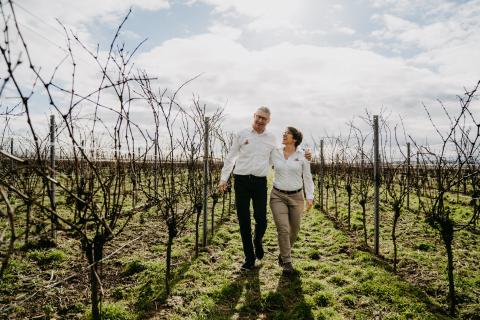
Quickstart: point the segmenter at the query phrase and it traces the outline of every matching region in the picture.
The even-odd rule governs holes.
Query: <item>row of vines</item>
[[[0,163],[0,249],[0,280],[7,274],[10,258],[16,251],[55,246],[59,235],[76,240],[85,258],[85,268],[89,270],[90,296],[93,319],[100,319],[103,290],[100,268],[103,261],[111,256],[105,256],[105,246],[127,229],[132,220],[138,218],[142,223],[149,224],[144,215],[148,212],[161,221],[162,229],[158,231],[167,236],[165,280],[166,294],[169,295],[172,263],[172,248],[176,239],[193,225],[195,229],[196,239],[192,246],[197,256],[200,248],[200,216],[204,209],[204,159],[210,159],[207,181],[210,190],[214,190],[213,183],[218,180],[221,158],[227,151],[232,136],[221,131],[222,109],[213,110],[208,120],[210,152],[206,158],[203,151],[206,106],[196,96],[189,102],[179,102],[177,96],[180,90],[192,80],[187,81],[174,91],[160,90],[153,85],[156,80],[144,71],[133,68],[132,58],[138,48],[129,52],[119,40],[120,31],[129,14],[125,17],[106,52],[91,51],[78,36],[64,27],[68,50],[67,61],[70,80],[56,74],[65,68],[62,61],[48,76],[37,66],[17,23],[13,1],[1,2],[0,7],[4,37],[0,46],[2,60],[1,109],[2,113]],[[91,91],[77,89],[81,63],[76,54],[87,58],[100,74],[98,83]],[[211,203],[211,233],[215,230],[214,215],[216,203],[222,203],[220,222],[232,207],[231,192],[221,197],[214,192],[207,195]],[[50,123],[41,122],[36,115],[37,105],[49,103],[52,114]],[[11,120],[24,121],[28,129],[14,138]],[[15,304],[4,296],[0,313],[7,315],[15,310]],[[136,118],[138,107],[148,119],[148,125]],[[42,291],[29,294],[23,301],[31,300]],[[21,40],[20,45],[9,40],[14,36]],[[6,101],[7,96],[16,98]],[[61,281],[52,286],[62,285]]]
[[[193,78],[185,82],[176,90],[162,90],[155,86],[156,78],[133,66],[133,58],[138,48],[130,50],[118,40],[124,20],[106,51],[91,50],[76,34],[64,27],[68,54],[48,75],[36,63],[17,23],[13,1],[0,1],[4,40],[0,43],[1,63],[0,111],[2,119],[0,126],[0,279],[8,273],[10,259],[17,251],[37,247],[55,246],[59,234],[75,241],[83,253],[85,268],[89,270],[90,294],[93,319],[100,319],[103,290],[100,265],[111,256],[105,254],[105,247],[127,230],[132,220],[137,219],[147,225],[152,216],[161,222],[162,229],[158,232],[166,236],[165,287],[168,296],[172,269],[172,248],[178,238],[188,230],[196,235],[191,249],[195,257],[206,244],[206,229],[212,236],[216,228],[233,209],[232,189],[223,195],[215,192],[222,163],[234,136],[222,129],[223,109],[209,110],[206,122],[207,106],[197,97],[185,102],[178,94]],[[447,129],[437,126],[426,108],[426,114],[440,143],[433,146],[418,143],[399,126],[392,127],[390,120],[382,118],[380,129],[381,196],[382,212],[391,213],[390,238],[393,247],[391,260],[393,271],[397,272],[399,260],[398,229],[406,212],[412,213],[438,236],[444,248],[448,278],[448,297],[450,314],[454,315],[457,309],[454,242],[458,233],[478,239],[480,212],[479,206],[480,122],[471,107],[477,95],[478,84],[459,99],[459,107],[452,112],[443,109],[450,125]],[[312,168],[318,189],[318,207],[342,228],[361,239],[367,249],[371,243],[371,206],[374,200],[372,133],[372,116],[364,116],[368,130],[362,130],[353,123],[349,123],[347,136],[326,138],[316,146]],[[78,83],[85,58],[100,76],[94,88],[89,89]],[[48,104],[52,114],[51,122],[40,121],[36,107],[40,104]],[[23,121],[27,129],[14,139],[14,124]],[[5,299],[0,311],[8,315],[15,307]],[[455,211],[453,201],[469,209],[462,215]],[[33,292],[25,299],[33,299],[38,292]],[[21,43],[10,41],[15,36]],[[210,199],[205,207],[205,196]]]
[[[397,272],[399,260],[399,237],[421,238],[432,231],[442,245],[437,250],[446,256],[445,263],[448,287],[448,302],[450,314],[455,316],[458,299],[455,287],[455,256],[454,244],[456,239],[474,239],[473,246],[459,247],[460,251],[475,255],[478,248],[480,215],[480,121],[472,106],[476,100],[479,82],[475,87],[459,98],[458,106],[448,110],[442,105],[449,126],[439,126],[430,116],[429,109],[425,108],[427,118],[439,142],[432,145],[421,145],[406,133],[401,121],[396,122],[401,124],[392,126],[392,121],[382,117],[379,128],[381,140],[378,159],[380,170],[380,188],[378,196],[382,213],[382,227],[388,229],[387,246],[391,244],[390,257],[383,257],[391,261],[392,271]],[[320,155],[313,165],[313,169],[316,174],[319,203],[317,207],[323,211],[342,229],[358,236],[368,251],[373,243],[373,222],[370,222],[375,204],[375,183],[374,174],[375,160],[372,141],[373,129],[372,117],[367,115],[364,119],[372,131],[362,131],[354,123],[350,123],[348,136],[322,138],[317,145]],[[471,297],[461,299],[478,304],[478,290],[474,288]],[[356,218],[358,223],[352,225],[354,205],[358,206]],[[417,233],[407,230],[412,222],[418,226]],[[475,280],[475,275],[468,274],[464,276]],[[403,225],[401,236],[397,231]],[[340,196],[347,200],[341,202]]]

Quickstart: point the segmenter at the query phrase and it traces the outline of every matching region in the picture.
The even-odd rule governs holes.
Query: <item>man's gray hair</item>
[[[262,106],[258,108],[257,111],[257,112],[261,112],[266,113],[269,115],[271,115],[271,113],[269,108],[265,106]]]

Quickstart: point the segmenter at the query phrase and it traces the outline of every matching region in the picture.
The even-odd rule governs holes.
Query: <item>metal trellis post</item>
[[[204,164],[203,177],[203,233],[202,246],[205,247],[207,246],[207,228],[208,220],[207,222],[208,216],[208,182],[209,172],[208,168],[209,146],[209,117],[205,117],[204,122],[204,155],[203,160]]]
[[[55,126],[55,116],[51,114],[50,119],[50,158],[51,176],[53,180],[55,179],[55,131],[56,133]],[[55,188],[56,188],[55,182],[51,180],[51,192],[52,210],[55,211],[56,209],[56,192]],[[56,237],[56,217],[52,214],[51,220],[52,226],[51,225],[52,231],[52,238],[55,239]]]
[[[378,119],[378,115],[373,115],[374,135],[374,250],[376,255],[380,254],[379,253],[379,226],[380,222],[379,215],[379,201],[380,193],[379,195],[380,183],[380,167],[379,162],[380,164],[379,153],[379,134]]]
[[[320,142],[320,169],[319,182],[320,208],[322,212],[324,209],[324,193],[323,195],[324,189],[324,174],[325,176],[324,167],[324,141],[323,138]]]

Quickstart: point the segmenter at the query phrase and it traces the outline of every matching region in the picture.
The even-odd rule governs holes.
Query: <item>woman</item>
[[[310,169],[310,163],[305,159],[303,151],[297,151],[297,147],[302,141],[303,137],[302,133],[295,128],[288,126],[283,135],[282,144],[285,146],[272,150],[271,159],[275,173],[273,185],[273,189],[270,196],[270,205],[277,230],[278,242],[280,252],[279,259],[279,263],[285,273],[292,273],[294,270],[291,257],[291,248],[297,238],[300,227],[300,223],[304,208],[304,196],[303,187],[305,187],[305,191],[307,202],[307,211],[311,208],[313,203],[314,185]]]

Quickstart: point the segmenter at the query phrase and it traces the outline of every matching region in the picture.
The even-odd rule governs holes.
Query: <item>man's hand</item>
[[[312,160],[312,154],[311,149],[308,148],[304,150],[304,155],[307,160],[310,161]]]
[[[220,180],[219,184],[218,185],[218,190],[222,193],[224,193],[227,189],[227,181]]]
[[[307,201],[306,211],[308,211],[312,208],[313,204],[313,200],[307,200],[306,203]]]

